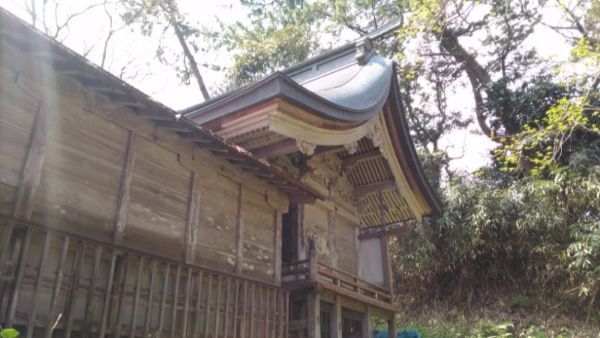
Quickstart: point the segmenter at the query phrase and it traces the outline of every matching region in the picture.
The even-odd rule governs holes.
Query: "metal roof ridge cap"
[[[253,89],[261,86],[280,77],[284,76],[287,77],[287,76],[279,71],[277,71],[260,80],[239,88],[228,92],[205,101],[180,110],[177,112],[180,114],[187,117],[192,117],[197,115],[200,110],[204,110],[218,104],[223,104],[235,99]]]

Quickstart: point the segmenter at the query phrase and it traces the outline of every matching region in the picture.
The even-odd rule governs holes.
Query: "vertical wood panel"
[[[184,237],[184,262],[192,264],[195,262],[195,250],[197,239],[197,235],[199,223],[200,195],[200,187],[199,176],[196,172],[192,171],[190,181],[190,187],[188,207],[188,215]]]
[[[46,153],[47,145],[47,115],[42,103],[39,102],[33,126],[30,135],[28,148],[21,174],[19,187],[17,193],[13,215],[16,218],[23,218],[27,220],[31,220],[33,208],[33,203],[36,191],[39,185],[43,165]]]
[[[274,265],[273,273],[274,273],[273,280],[276,285],[281,285],[281,277],[282,255],[282,236],[281,234],[282,230],[281,213],[275,209],[274,214],[274,223],[273,227],[274,231],[273,238],[273,257],[272,261]]]
[[[138,311],[140,292],[142,281],[145,260],[144,256],[140,256],[138,267],[138,272],[136,282],[134,298],[132,312],[130,327],[130,338],[134,338],[136,334],[137,317]]]
[[[174,282],[175,283],[174,288],[173,305],[172,309],[171,324],[171,329],[170,331],[171,337],[175,337],[176,327],[177,329],[177,315],[179,296],[179,290],[181,271],[181,265],[177,265],[176,274],[176,276]]]
[[[193,337],[198,337],[200,331],[201,313],[201,299],[202,291],[203,277],[203,273],[204,272],[200,271],[197,276],[197,293],[196,297],[195,316],[195,321],[194,326]]]
[[[108,319],[110,303],[112,294],[113,283],[116,264],[117,258],[117,253],[115,249],[113,249],[111,259],[111,263],[105,290],[102,314],[100,330],[100,338],[104,338],[106,331],[107,323]],[[49,338],[49,336],[46,337]]]
[[[130,188],[133,175],[133,171],[135,163],[135,156],[136,136],[133,131],[128,131],[128,136],[126,152],[121,180],[117,202],[115,221],[114,238],[115,242],[121,242],[123,238],[123,232],[124,232],[127,220],[127,209],[130,197]]]
[[[240,183],[239,185],[238,208],[237,216],[236,239],[236,274],[242,274],[243,270],[243,262],[244,240],[244,201],[245,189],[244,185]]]
[[[239,330],[238,329],[239,306],[239,296],[240,290],[241,284],[240,286],[240,281],[236,279],[235,284],[234,306],[233,309],[233,335],[234,337],[238,337]]]
[[[186,289],[185,287],[184,300],[183,314],[182,327],[182,337],[187,337],[188,325],[189,305],[189,301],[191,297],[192,270],[193,269],[189,268],[187,270]]]
[[[207,293],[205,309],[204,331],[204,337],[208,337],[210,320],[211,299],[212,295],[211,296],[212,290],[212,274],[209,274],[208,277]]]
[[[170,265],[169,263],[165,263],[165,268],[163,284],[160,307],[159,311],[158,330],[157,328],[158,337],[161,337],[163,332],[163,324],[164,320],[165,310],[167,295],[169,281]]]
[[[39,263],[37,271],[38,273],[37,278],[35,282],[34,293],[32,298],[32,302],[31,311],[29,315],[29,320],[26,332],[28,338],[32,337],[37,315],[37,311],[38,307],[37,302],[40,291],[42,281],[46,264],[46,259],[48,255],[49,248],[52,240],[52,234],[47,232],[46,231],[45,236],[44,244]]]
[[[144,327],[143,334],[144,337],[148,337],[149,333],[150,326],[150,322],[152,317],[153,302],[154,300],[153,295],[153,291],[155,287],[156,273],[157,263],[156,259],[153,259],[151,266],[150,283],[148,291],[147,303],[148,303],[146,311]]]
[[[219,329],[220,311],[222,280],[222,276],[220,274],[218,277],[217,296],[217,298],[215,306],[215,326],[214,333],[213,337],[217,337],[219,333]]]
[[[121,279],[119,287],[120,287],[119,293],[118,304],[116,314],[115,337],[121,337],[122,321],[123,317],[122,313],[125,302],[126,294],[127,280],[127,276],[131,259],[129,254],[125,253],[123,257],[124,263],[124,267],[120,271],[121,276],[117,276]]]
[[[86,242],[80,241],[79,249],[76,257],[76,261],[75,266],[73,270],[73,276],[71,285],[71,289],[69,295],[67,299],[67,306],[65,310],[66,316],[66,326],[65,337],[69,338],[71,335],[73,327],[73,323],[74,309],[76,303],[77,295],[79,287],[81,270],[85,259]]]
[[[92,306],[94,294],[96,286],[96,280],[99,267],[101,262],[102,250],[102,246],[97,245],[95,250],[94,261],[90,278],[90,284],[88,289],[88,293],[86,299],[86,304],[84,314],[83,325],[84,331],[82,335],[84,338],[88,336],[89,329],[91,329],[91,323],[94,319],[90,320],[90,310]]]
[[[68,236],[64,236],[62,244],[62,248],[56,272],[56,277],[54,283],[50,304],[49,311],[49,316],[46,325],[45,338],[50,338],[52,334],[52,330],[54,323],[60,317],[54,318],[56,311],[59,293],[62,285],[63,275],[63,267],[65,263],[69,247],[70,239]]]
[[[224,314],[224,337],[228,337],[229,335],[229,329],[231,326],[229,314],[230,313],[231,293],[231,277],[227,277],[226,292]]]

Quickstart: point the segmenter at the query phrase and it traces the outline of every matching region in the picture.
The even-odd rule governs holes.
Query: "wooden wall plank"
[[[174,290],[172,307],[171,324],[170,337],[176,337],[177,321],[177,317],[179,298],[179,289],[181,273],[181,265],[177,265],[177,267],[174,282]]]
[[[280,211],[274,210],[273,241],[273,247],[274,249],[272,254],[273,256],[272,261],[274,265],[273,272],[273,280],[276,285],[281,285],[281,278],[282,256],[282,234],[281,236],[282,228],[282,223],[281,219],[282,215]]]
[[[99,337],[104,338],[105,334],[106,334],[109,311],[110,304],[113,286],[114,277],[116,265],[117,257],[117,253],[115,249],[112,250],[111,260],[105,291],[100,328],[100,332]],[[50,338],[50,334],[45,337]]]
[[[143,334],[144,337],[148,337],[150,328],[150,322],[152,317],[153,311],[154,293],[153,293],[155,286],[156,279],[157,261],[156,259],[153,259],[151,265],[150,279],[150,283],[148,291],[147,302],[147,307],[145,317],[144,327]]]
[[[46,264],[48,253],[52,239],[52,234],[47,232],[46,231],[45,236],[44,245],[42,251],[37,270],[38,270],[38,275],[36,281],[35,280],[34,293],[32,299],[31,311],[29,314],[28,325],[26,330],[27,338],[32,338],[35,325],[37,318],[37,311],[38,307],[37,303],[38,297],[40,293],[41,283],[44,276]]]
[[[188,209],[188,217],[186,225],[184,241],[184,262],[191,264],[195,263],[195,250],[198,239],[197,231],[199,224],[200,194],[201,193],[200,189],[199,176],[196,172],[192,171],[191,173],[190,186],[190,193]]]
[[[145,257],[140,255],[138,266],[138,272],[135,287],[135,292],[134,296],[130,327],[130,333],[129,338],[135,338],[136,334],[138,308],[139,306],[139,300],[142,281],[143,274],[144,270]]]
[[[245,188],[243,184],[239,183],[239,193],[237,218],[236,239],[236,274],[242,274],[243,270],[244,242],[244,207],[245,197],[244,199],[245,192]]]
[[[123,235],[127,221],[127,213],[130,196],[130,188],[133,176],[133,171],[135,163],[136,145],[136,134],[129,130],[128,136],[121,180],[118,197],[115,219],[114,240],[118,243],[122,242],[123,238]]]
[[[19,188],[18,187],[13,216],[17,218],[31,219],[33,211],[33,205],[34,197],[40,181],[43,166],[46,153],[47,139],[47,114],[41,101],[38,106],[34,123],[31,131],[27,153],[21,174]]]
[[[66,259],[69,247],[70,239],[68,236],[64,236],[62,243],[61,253],[59,259],[56,272],[50,304],[49,311],[49,316],[46,325],[46,330],[44,336],[46,338],[51,338],[52,334],[52,329],[54,324],[58,319],[61,314],[56,315],[57,317],[55,318],[56,309],[58,300],[59,292],[62,286],[63,275],[63,269]]]

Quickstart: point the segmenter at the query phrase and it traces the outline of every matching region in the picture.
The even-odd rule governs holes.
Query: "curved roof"
[[[299,65],[273,74],[257,82],[180,111],[186,116],[201,124],[209,122],[248,106],[274,98],[282,98],[318,115],[339,121],[360,123],[368,120],[380,111],[388,98],[393,71],[393,62],[378,55],[371,55],[363,65],[357,60],[355,43],[335,50],[335,54],[327,53]]]
[[[413,187],[419,190],[434,214],[440,211],[440,203],[425,177],[413,144],[401,100],[393,62],[374,53],[369,39],[365,38],[333,50],[289,68],[271,75],[259,81],[181,111],[186,117],[199,124],[203,125],[228,115],[273,99],[282,99],[318,116],[331,120],[354,124],[368,121],[387,107],[388,115],[387,119],[391,125],[395,151],[404,156],[403,165],[412,177]]]

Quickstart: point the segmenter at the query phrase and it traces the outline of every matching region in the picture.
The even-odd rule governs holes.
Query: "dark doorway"
[[[282,263],[290,263],[298,260],[298,234],[299,212],[299,204],[289,204],[288,212],[282,215]]]
[[[342,338],[362,338],[362,314],[358,312],[349,309],[343,308],[342,311]]]

